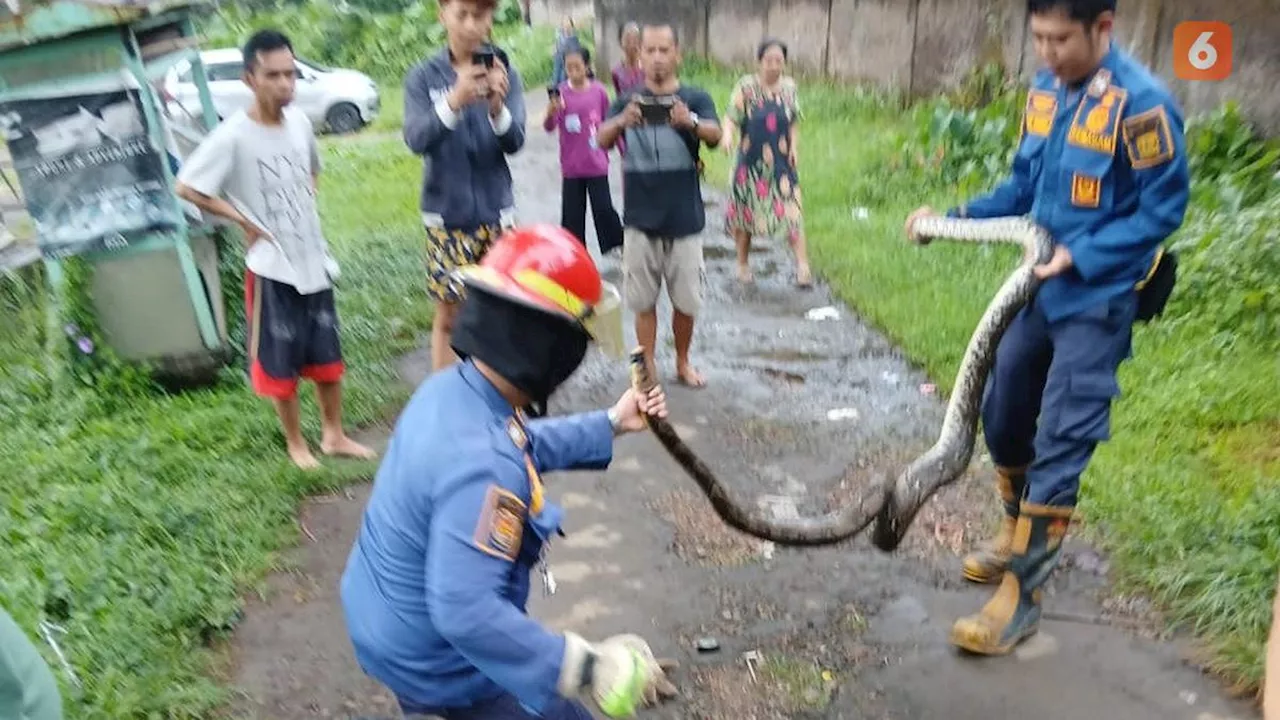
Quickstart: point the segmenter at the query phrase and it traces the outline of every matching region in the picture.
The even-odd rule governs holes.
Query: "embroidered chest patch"
[[[1088,94],[1081,100],[1067,135],[1068,144],[1109,155],[1114,154],[1119,134],[1119,127],[1127,94],[1122,88],[1110,87],[1096,98]]]
[[[525,504],[514,494],[495,485],[491,485],[487,491],[474,534],[474,542],[479,549],[490,555],[513,562],[518,557],[522,541],[524,524],[527,512]]]
[[[1073,175],[1071,199],[1073,205],[1088,208],[1096,208],[1100,205],[1101,185],[1100,179],[1077,173]]]

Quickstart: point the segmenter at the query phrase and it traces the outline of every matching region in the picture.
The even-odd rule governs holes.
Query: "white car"
[[[296,59],[298,81],[293,106],[303,110],[317,129],[326,128],[331,132],[341,134],[357,131],[374,120],[380,110],[380,98],[376,83],[365,74],[354,70],[328,68],[300,59]],[[205,68],[215,112],[220,119],[249,106],[253,101],[252,91],[243,83],[243,61],[240,49],[230,48],[205,51],[199,55]],[[193,82],[191,62],[183,61],[171,68],[163,79],[163,87],[171,115],[197,117],[202,111],[197,85]]]

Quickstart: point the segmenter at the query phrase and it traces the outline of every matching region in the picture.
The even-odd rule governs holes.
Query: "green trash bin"
[[[174,174],[182,159],[216,122],[191,20],[194,3],[102,0],[19,2],[17,15],[9,4],[0,9],[0,124],[53,290],[64,282],[61,264],[68,257],[82,258],[94,267],[88,292],[106,343],[122,359],[149,363],[166,374],[211,377],[229,357],[226,304],[219,275],[218,244],[226,232],[197,220],[199,213],[176,197]],[[175,119],[157,87],[168,69],[181,62],[191,63],[202,102],[199,117]]]

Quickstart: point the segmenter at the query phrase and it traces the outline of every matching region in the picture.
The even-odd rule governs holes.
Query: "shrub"
[[[438,21],[436,0],[415,0],[389,12],[379,11],[380,5],[353,5],[314,0],[294,3],[279,1],[268,5],[245,6],[237,4],[224,5],[203,23],[207,46],[238,46],[254,30],[269,26],[283,29],[290,37],[299,56],[324,65],[358,69],[383,82],[399,84],[412,66],[444,43],[446,33]],[[495,16],[494,41],[506,50],[527,84],[531,86],[544,82],[550,75],[552,65],[551,52],[554,31],[547,28],[528,28],[522,22],[518,0],[502,0]]]

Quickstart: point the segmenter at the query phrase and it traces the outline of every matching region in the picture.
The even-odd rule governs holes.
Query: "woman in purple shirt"
[[[567,79],[552,94],[543,122],[544,129],[549,133],[558,129],[562,180],[562,226],[586,245],[586,211],[589,198],[600,252],[606,254],[622,246],[623,232],[621,220],[613,205],[608,178],[609,161],[608,154],[596,145],[596,132],[607,116],[610,101],[606,88],[587,73],[590,60],[589,50],[575,43],[566,48],[564,55],[564,67]]]

